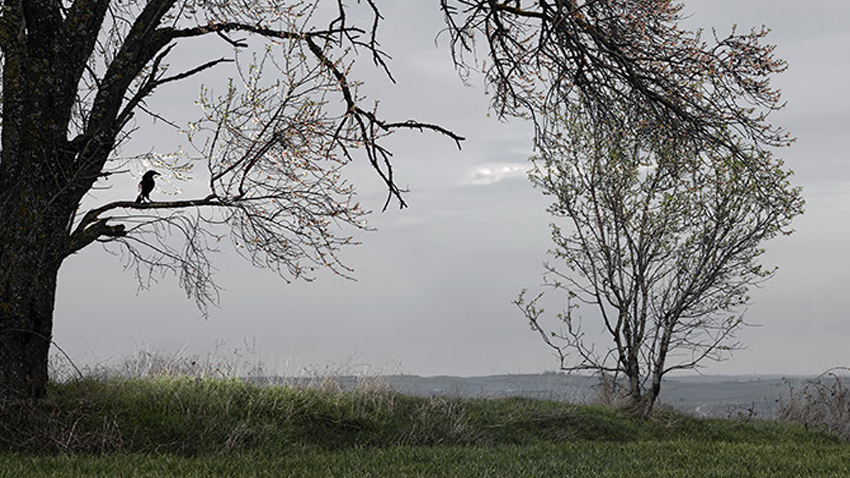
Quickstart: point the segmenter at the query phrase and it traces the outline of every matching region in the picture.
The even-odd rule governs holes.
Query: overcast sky
[[[518,121],[503,124],[488,115],[488,101],[479,78],[466,88],[454,73],[445,41],[436,48],[433,37],[441,26],[437,0],[384,1],[383,47],[394,57],[390,64],[399,85],[376,79],[367,85],[371,98],[380,98],[384,114],[391,119],[415,118],[443,125],[467,137],[461,152],[450,141],[433,135],[397,134],[392,141],[399,184],[410,188],[408,209],[373,213],[369,222],[379,230],[358,236],[363,245],[343,251],[342,259],[355,270],[356,282],[324,274],[315,282],[287,284],[267,271],[258,270],[227,249],[217,259],[217,281],[224,289],[220,304],[205,321],[170,276],[148,291],[140,292],[132,274],[122,269],[121,261],[95,245],[67,260],[61,271],[55,315],[55,342],[80,365],[114,363],[139,350],[192,354],[245,352],[251,344],[252,360],[262,360],[268,372],[292,375],[326,369],[357,373],[436,375],[476,375],[554,371],[557,362],[510,302],[523,287],[538,288],[549,242],[547,202],[526,180],[527,159],[531,154],[529,125]],[[796,173],[795,183],[804,187],[806,214],[795,221],[796,234],[768,242],[764,264],[780,266],[778,274],[754,295],[745,319],[754,325],[738,335],[748,347],[723,363],[705,365],[705,374],[817,374],[831,367],[850,364],[846,344],[850,337],[850,168],[846,143],[850,126],[850,3],[845,0],[686,0],[689,26],[717,27],[722,35],[736,22],[741,29],[764,24],[773,29],[768,41],[778,45],[777,54],[789,62],[789,70],[775,80],[789,106],[772,118],[799,138],[794,147],[778,152]],[[376,177],[360,165],[352,168],[364,206],[379,212],[386,195]],[[162,105],[182,105],[192,118],[195,90],[163,89],[156,100]],[[140,151],[157,150],[168,142],[151,130],[141,129],[132,145]],[[135,196],[134,179],[119,184]],[[94,204],[108,199],[103,195],[91,198]]]

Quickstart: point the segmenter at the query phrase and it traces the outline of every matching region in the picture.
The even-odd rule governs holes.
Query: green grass
[[[343,393],[329,388],[258,387],[235,380],[159,378],[155,379],[89,379],[51,387],[49,398],[35,405],[6,404],[0,408],[0,477],[52,476],[73,477],[120,476],[124,477],[339,476],[405,477],[410,476],[589,476],[670,477],[751,476],[850,476],[850,446],[834,437],[781,422],[696,419],[669,411],[648,419],[633,418],[609,407],[572,405],[554,402],[512,398],[487,400],[413,398],[378,387]]]
[[[0,454],[0,477],[19,477],[228,477],[241,476],[264,477],[330,477],[353,476],[394,477],[641,477],[850,477],[850,449],[845,446],[700,442],[674,440],[658,442],[585,442],[527,445],[353,448],[332,451],[318,448],[294,448],[282,453],[243,452],[190,457],[171,454],[123,454],[104,456],[71,456],[37,457],[22,455]]]

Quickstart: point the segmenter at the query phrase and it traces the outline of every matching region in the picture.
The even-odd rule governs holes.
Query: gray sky
[[[433,43],[441,22],[436,0],[385,1],[382,36],[398,86],[370,76],[366,92],[379,99],[386,117],[402,120],[413,117],[442,125],[468,137],[461,152],[450,141],[433,135],[398,134],[392,140],[399,183],[410,188],[408,209],[374,213],[369,221],[378,231],[359,235],[363,245],[343,251],[343,260],[355,269],[356,282],[324,274],[315,282],[286,284],[275,275],[258,270],[227,249],[216,259],[218,283],[225,288],[220,304],[205,321],[170,276],[148,291],[139,292],[133,274],[123,270],[121,261],[96,245],[67,260],[61,272],[56,307],[54,340],[79,364],[114,363],[140,349],[202,355],[215,350],[227,357],[252,345],[251,360],[262,359],[267,372],[285,374],[328,369],[342,372],[471,375],[538,372],[556,369],[556,361],[510,302],[523,287],[538,287],[549,241],[547,201],[527,183],[524,174],[530,154],[530,125],[517,121],[502,123],[489,116],[481,79],[464,88],[452,68],[447,47]],[[754,325],[738,335],[748,348],[720,364],[706,364],[703,374],[815,374],[834,366],[850,364],[846,343],[850,336],[850,166],[845,142],[850,121],[850,3],[843,0],[687,0],[688,26],[716,26],[722,35],[736,22],[741,29],[764,24],[774,29],[768,40],[778,45],[777,54],[789,62],[789,70],[775,80],[789,105],[772,119],[799,138],[794,147],[780,151],[807,200],[806,214],[795,221],[796,234],[768,242],[764,264],[780,266],[778,275],[755,292],[746,317]],[[364,206],[379,211],[386,196],[377,178],[361,164],[350,168]],[[162,91],[157,99],[163,105],[181,105],[191,118],[196,89]],[[150,130],[140,130],[133,145],[143,152],[169,142]],[[130,178],[91,200],[102,203],[121,186],[135,195],[134,180]]]

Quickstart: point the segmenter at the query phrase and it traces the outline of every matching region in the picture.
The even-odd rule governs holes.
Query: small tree
[[[549,143],[534,160],[530,180],[554,200],[548,212],[569,222],[569,227],[552,224],[553,255],[564,267],[546,264],[545,285],[567,294],[567,308],[556,317],[562,326],[553,330],[544,322],[539,297],[529,300],[522,293],[516,303],[548,346],[556,350],[562,370],[603,372],[625,377],[629,409],[641,415],[649,414],[660,392],[663,376],[674,370],[693,369],[706,360],[719,360],[738,347],[735,334],[743,324],[741,308],[749,302],[748,289],[770,277],[774,273],[758,264],[762,242],[788,230],[791,219],[802,212],[803,202],[798,189],[789,186],[789,173],[771,153],[749,148],[743,161],[717,148],[694,149],[691,142],[679,141],[660,125],[643,120],[632,110],[621,111],[622,122],[607,125],[592,121],[592,115],[576,105],[561,119],[560,143]],[[581,305],[589,305],[602,324],[603,336],[610,340],[609,345],[601,347],[586,335]]]

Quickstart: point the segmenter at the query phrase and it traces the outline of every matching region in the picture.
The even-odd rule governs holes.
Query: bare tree
[[[749,301],[748,290],[774,274],[759,263],[763,243],[780,233],[788,233],[792,218],[803,211],[800,190],[789,185],[790,172],[771,153],[748,148],[745,162],[721,148],[692,149],[692,144],[665,136],[667,130],[642,118],[639,110],[621,110],[622,122],[607,127],[589,120],[589,114],[576,105],[561,121],[560,143],[542,148],[530,176],[531,181],[554,200],[548,211],[568,224],[552,224],[554,265],[546,264],[545,285],[566,295],[567,307],[549,322],[539,301],[544,293],[530,299],[523,292],[515,302],[547,345],[556,352],[562,369],[572,371],[596,371],[624,378],[629,410],[641,415],[649,414],[661,390],[662,378],[671,371],[694,369],[707,360],[720,360],[739,347],[734,335],[743,324],[743,308]],[[601,325],[588,331],[587,322]],[[588,314],[581,306],[591,306]]]
[[[460,143],[462,138],[437,125],[414,121],[393,122],[383,119],[374,106],[366,106],[350,73],[354,59],[365,56],[389,75],[385,54],[378,44],[377,30],[381,17],[375,2],[262,0],[254,2],[206,0],[8,0],[0,17],[0,48],[2,52],[2,151],[0,155],[0,394],[12,397],[38,397],[45,393],[57,273],[66,257],[96,242],[118,244],[141,278],[150,278],[163,269],[178,274],[183,287],[203,307],[217,298],[209,253],[216,250],[225,226],[237,248],[258,265],[274,269],[285,278],[310,278],[312,268],[327,268],[344,275],[350,271],[337,258],[339,248],[353,241],[342,227],[363,228],[364,210],[356,203],[352,186],[343,180],[342,167],[361,151],[388,188],[387,204],[393,199],[404,205],[403,193],[395,183],[389,151],[382,146],[382,137],[400,129],[430,130]],[[146,115],[169,123],[161,113],[151,110],[147,100],[164,86],[233,66],[226,92],[205,90],[201,99],[202,117],[188,129],[199,153],[189,161],[206,167],[199,175],[206,183],[205,192],[184,199],[138,203],[129,199],[81,209],[83,199],[117,171],[118,147],[135,133],[134,115]],[[170,64],[181,44],[202,39],[211,47],[234,52],[197,59],[195,64]],[[149,156],[166,178],[186,177],[189,167],[169,156]],[[353,18],[367,19],[363,28]]]

